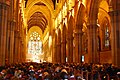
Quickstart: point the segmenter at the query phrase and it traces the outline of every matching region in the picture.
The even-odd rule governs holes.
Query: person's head
[[[60,75],[61,79],[68,79],[68,77],[67,73],[63,72],[62,71]]]
[[[29,69],[33,69],[34,68],[33,65],[30,65]]]

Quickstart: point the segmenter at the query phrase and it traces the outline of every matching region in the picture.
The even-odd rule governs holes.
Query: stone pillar
[[[82,30],[76,30],[75,34],[74,32],[75,36],[74,35],[75,43],[75,62],[77,63],[81,63],[82,61],[81,57],[82,59],[82,34],[83,34]]]
[[[55,36],[54,34],[55,38],[54,36],[54,51],[53,56],[54,60],[53,58],[54,63],[57,63],[57,34],[55,32]]]
[[[6,45],[8,45],[6,47],[6,51],[5,58],[9,63],[10,59],[10,55],[9,57],[10,51],[10,27],[11,21],[8,21],[7,30]],[[8,64],[7,62],[6,65]]]
[[[7,36],[6,37],[7,25],[7,21],[8,15],[7,17],[8,11],[8,5],[5,3],[0,3],[0,65],[5,65],[5,61],[6,47],[6,38]]]
[[[59,29],[57,39],[57,62],[60,63],[61,61],[61,31]]]
[[[11,22],[10,29],[11,27],[10,32],[10,42],[9,40],[10,44],[9,42],[10,47],[9,45],[10,50],[9,59],[9,63],[12,64],[13,62],[14,56],[13,58],[14,48],[14,31],[15,23],[16,22],[12,21]]]
[[[54,60],[54,63],[57,63],[57,47],[55,43],[54,48],[54,56],[53,54],[54,58],[53,56]]]
[[[18,62],[18,55],[19,43],[19,32],[20,31],[16,30],[15,31],[14,37],[15,35],[14,43],[15,41],[14,46],[15,44],[14,51],[14,63]]]
[[[18,53],[17,52],[18,56],[17,54],[18,57],[18,62],[20,62],[21,55],[20,50],[20,42],[21,40],[20,33],[19,31],[18,40],[18,49],[17,47]]]
[[[112,55],[112,63],[117,66],[120,66],[120,61],[119,63],[120,59],[120,6],[119,4],[119,8],[110,12],[109,13],[111,17],[111,25],[112,23],[111,31],[112,29],[111,34],[111,43],[112,47],[111,45]],[[120,3],[120,2],[119,1],[119,3]],[[114,5],[115,5],[115,4],[114,3]]]
[[[65,23],[62,30],[62,36],[61,49],[61,63],[65,63],[66,61],[66,28]]]
[[[58,43],[57,46],[57,63],[60,63],[61,61],[61,43]]]
[[[65,63],[66,61],[66,41],[64,39],[61,44],[61,63]]]
[[[79,56],[78,58],[79,54],[79,48],[78,50],[79,46],[78,48],[79,45],[78,44],[79,40],[78,42],[79,36],[79,34],[78,33],[74,33],[75,46],[75,54],[74,52],[75,56],[75,62],[78,63],[79,63]]]
[[[70,37],[68,33],[67,43],[68,45],[68,62],[71,63],[73,62],[73,37],[71,35]]]
[[[98,43],[97,38],[97,24],[93,24],[95,23],[88,25],[88,54],[89,58],[88,62],[91,63],[98,63],[99,61],[99,55],[97,50],[98,48],[97,41]]]
[[[22,43],[23,39],[22,41],[23,37],[22,32],[22,19],[21,21],[22,18],[20,14],[20,33],[19,46],[19,56],[20,54],[19,58],[20,56],[19,62],[22,62],[22,52],[23,50]]]

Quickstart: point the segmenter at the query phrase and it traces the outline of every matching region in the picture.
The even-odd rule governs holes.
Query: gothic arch
[[[74,23],[74,19],[72,15],[71,15],[69,20],[68,23],[68,28],[67,35],[68,33],[67,38],[67,42],[68,50],[67,48],[68,54],[68,62],[71,62],[69,63],[73,62],[73,31]]]
[[[74,27],[74,19],[72,15],[71,15],[69,20],[68,23],[68,35],[69,33],[68,37],[69,35],[72,36]]]
[[[78,11],[76,24],[76,29],[82,29],[82,26],[85,19],[85,13],[86,15],[85,10],[85,8],[83,4],[81,3]]]
[[[62,30],[62,37],[65,38],[66,38],[66,26],[64,22]]]
[[[98,3],[99,5],[99,0],[92,0],[91,2],[90,9],[88,17],[88,25],[91,24],[89,25],[93,24],[97,24],[98,12],[99,7]]]
[[[110,17],[108,13],[110,10],[109,11],[109,6],[107,2],[108,1],[104,1],[102,0],[99,5],[98,17],[98,21],[100,25],[101,23],[105,16],[106,17],[107,17],[110,23]],[[104,4],[104,5],[103,6],[103,4]]]
[[[98,17],[98,21],[99,27],[98,25],[99,30],[98,28],[99,32],[99,35],[101,44],[99,45],[101,45],[100,48],[102,50],[106,50],[104,45],[105,45],[105,29],[107,25],[109,29],[108,28],[109,32],[109,35],[111,35],[111,23],[110,25],[111,20],[109,15],[108,12],[110,11],[109,8],[109,3],[107,1],[103,0],[99,3],[99,8]],[[109,49],[106,49],[109,50],[111,45],[111,43],[109,46]],[[110,39],[110,36],[109,37]]]
[[[46,31],[50,32],[51,28],[50,30],[51,26],[53,26],[52,22],[53,24],[53,20],[52,20],[54,16],[53,17],[54,13],[53,15],[54,8],[53,3],[51,0],[28,0],[26,5],[25,14],[24,12],[25,16],[25,23],[26,27],[30,25],[27,25],[27,23],[31,18],[31,16],[37,12],[39,12],[43,14],[44,16],[44,20],[42,18],[42,22],[40,22],[41,25],[35,24],[34,23],[30,26],[32,27],[32,25],[35,26],[45,26],[40,28],[45,31],[42,32],[45,34],[46,34]],[[46,18],[47,24],[47,25],[43,23],[43,22]],[[43,28],[46,27],[46,29]]]
[[[101,24],[100,29],[100,34],[101,42],[101,46],[102,50],[110,50],[111,43],[110,42],[111,30],[109,21],[107,17],[104,17],[104,18]],[[107,44],[106,42],[107,40]]]

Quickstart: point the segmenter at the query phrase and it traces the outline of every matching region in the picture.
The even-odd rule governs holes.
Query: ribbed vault
[[[44,13],[39,12],[35,12],[30,18],[27,23],[28,25],[28,31],[31,27],[36,26],[37,26],[41,28],[41,29],[43,33],[48,24],[48,22],[46,18],[43,14]]]

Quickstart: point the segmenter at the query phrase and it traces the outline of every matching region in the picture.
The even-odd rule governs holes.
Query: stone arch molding
[[[74,23],[74,19],[72,15],[71,15],[69,20],[68,29],[68,35],[70,33],[71,36],[73,33]]]
[[[28,0],[26,8],[26,14],[28,14],[31,9],[35,4],[40,2],[46,5],[50,12],[53,17],[53,15],[54,7],[52,1],[53,0]]]
[[[106,0],[102,0],[99,4],[99,6],[98,19],[100,25],[105,17],[108,19],[108,20],[110,24],[111,20],[110,17],[108,13],[109,11],[109,5],[107,1]]]
[[[85,14],[86,16],[85,10],[86,10],[85,6],[81,3],[79,8],[78,11],[77,17],[76,20],[76,29],[79,29],[81,27],[82,30],[82,26],[85,20]]]
[[[29,20],[32,15],[36,12],[41,12],[41,10],[43,14],[47,20],[50,20],[50,16],[49,15],[50,13],[47,8],[44,9],[45,8],[41,8],[37,6],[34,7],[33,6],[29,12],[30,14],[27,15],[27,22]],[[47,11],[44,10],[46,9]]]
[[[39,12],[43,13],[43,14],[47,20],[48,21],[48,25],[46,26],[50,26],[48,27],[53,26],[49,23],[52,23],[52,20],[54,16],[53,11],[54,11],[54,7],[52,1],[50,0],[28,0],[27,3],[25,10],[25,17],[26,21],[25,19],[27,25],[27,20],[28,22],[30,18],[35,12]],[[34,5],[38,3],[41,3],[45,5]]]
[[[98,13],[99,8],[99,4],[100,0],[92,0],[91,2],[89,15],[88,18],[88,23],[87,21],[88,25],[95,24],[97,23]]]

